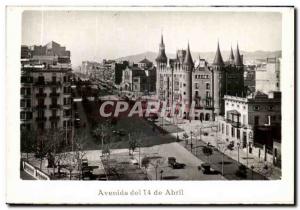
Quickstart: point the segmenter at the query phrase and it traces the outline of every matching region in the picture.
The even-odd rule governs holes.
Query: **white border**
[[[158,181],[145,182],[141,181],[116,181],[104,182],[90,181],[86,182],[78,181],[22,181],[19,177],[20,154],[19,139],[19,115],[19,111],[20,70],[19,57],[20,53],[21,33],[21,13],[23,9],[43,9],[40,7],[36,8],[28,7],[8,7],[6,15],[7,19],[6,26],[7,37],[6,44],[6,121],[6,171],[7,181],[6,202],[10,203],[45,204],[137,204],[292,204],[294,201],[294,12],[293,8],[272,8],[224,7],[220,8],[212,7],[184,7],[180,8],[168,7],[124,7],[120,8],[106,7],[58,7],[50,7],[51,10],[57,9],[62,10],[143,10],[147,11],[151,10],[172,11],[176,10],[189,11],[249,11],[282,12],[282,67],[281,74],[282,96],[282,125],[283,129],[282,136],[282,180],[278,181]],[[140,189],[163,190],[168,188],[173,189],[184,189],[185,196],[126,196],[102,197],[97,195],[100,188],[101,190],[113,191],[119,189]],[[50,8],[44,7],[42,8],[47,10]]]

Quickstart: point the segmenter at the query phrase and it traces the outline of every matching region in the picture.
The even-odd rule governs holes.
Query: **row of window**
[[[209,75],[195,75],[195,79],[209,79]]]
[[[200,88],[200,84],[198,83],[194,83],[195,89],[199,89]],[[210,88],[210,83],[206,83],[206,84],[205,86],[208,91]]]

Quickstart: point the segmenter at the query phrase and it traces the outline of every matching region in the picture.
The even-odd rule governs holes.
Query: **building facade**
[[[49,128],[67,128],[72,125],[71,116],[72,118],[72,106],[71,83],[72,71],[69,51],[61,51],[66,48],[61,46],[53,41],[44,46],[31,46],[33,47],[22,46],[21,57],[21,93],[20,108],[21,128],[33,129],[37,129],[41,130]]]
[[[195,119],[206,120],[211,120],[215,119],[215,116],[224,114],[224,102],[223,98],[225,94],[237,96],[242,96],[244,93],[244,73],[243,56],[240,55],[238,45],[235,56],[234,55],[232,49],[228,61],[224,62],[221,53],[218,43],[216,54],[213,63],[209,64],[203,59],[199,58],[197,66],[192,58],[189,45],[188,44],[187,50],[178,50],[174,59],[168,59],[165,52],[165,46],[163,38],[162,36],[159,46],[159,52],[156,59],[157,67],[157,75],[156,92],[158,99],[166,101],[170,106],[175,103],[186,104],[187,108],[183,114],[183,118],[189,118],[189,107],[194,101],[197,113],[194,117]]]
[[[268,92],[273,91],[280,91],[280,71],[281,59],[277,58],[267,58],[266,62],[264,63],[258,64],[256,70],[256,74],[255,85],[256,91],[261,91],[267,94]]]
[[[225,113],[224,117],[220,116],[218,118],[218,138],[232,142],[236,145],[238,145],[242,148],[249,148],[250,153],[255,149],[261,150],[262,149],[272,151],[274,142],[281,142],[281,92],[270,92],[268,95],[261,92],[256,92],[246,97],[224,96],[225,106]]]

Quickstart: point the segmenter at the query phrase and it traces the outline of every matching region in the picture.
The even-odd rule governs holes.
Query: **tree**
[[[22,129],[21,130],[21,152],[27,153],[26,154],[26,159],[28,162],[28,157],[29,153],[34,152],[36,149],[36,132],[32,130]]]
[[[209,157],[213,154],[213,149],[209,146],[205,146],[202,148],[202,152],[203,152],[206,157],[207,155],[207,162],[211,162],[209,161]]]
[[[133,154],[136,148],[140,147],[141,144],[140,141],[142,137],[142,135],[140,133],[134,132],[131,134],[129,134],[129,140],[128,145],[129,143],[128,147],[129,145],[129,155],[131,155],[130,151],[132,151],[132,155]]]
[[[146,156],[144,156],[141,161],[142,168],[143,166],[146,170],[149,166],[150,162],[150,158]]]
[[[88,136],[86,132],[84,132],[80,131],[82,132],[77,132],[74,137],[74,156],[73,156],[76,161],[77,164],[77,168],[80,173],[80,175],[79,179],[81,179],[82,175],[82,165],[83,159],[85,159],[87,152],[83,149],[85,149],[85,145],[87,141]],[[72,168],[71,164],[70,163],[68,167],[69,173]],[[71,174],[69,175],[71,176]],[[69,178],[71,179],[71,177]]]

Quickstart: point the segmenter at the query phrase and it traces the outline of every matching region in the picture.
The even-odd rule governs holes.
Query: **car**
[[[171,166],[175,163],[176,163],[176,158],[174,157],[168,157],[168,165]]]
[[[138,161],[136,159],[132,158],[128,160],[130,161],[129,162],[133,165],[138,165]]]
[[[201,166],[201,168],[203,172],[203,174],[209,174],[210,172],[210,167],[211,167],[209,163],[202,163]]]
[[[173,169],[181,169],[185,167],[186,165],[183,163],[181,163],[175,162],[172,166]]]

